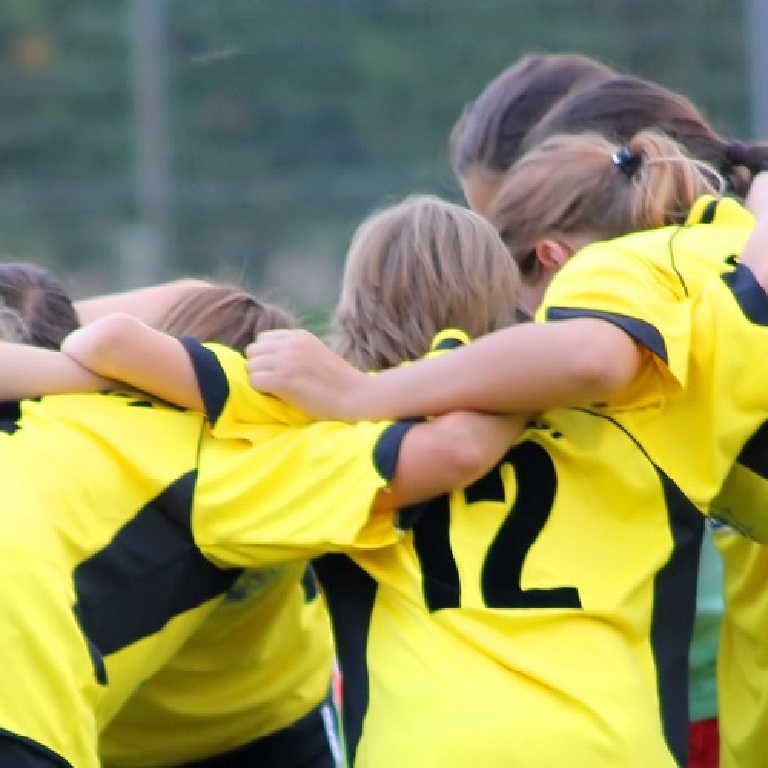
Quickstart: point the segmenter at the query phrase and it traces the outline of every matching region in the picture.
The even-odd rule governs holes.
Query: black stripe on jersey
[[[7,768],[74,768],[69,762],[48,748],[29,738],[0,729],[0,766]]]
[[[658,329],[642,320],[617,313],[588,309],[556,307],[551,307],[546,310],[546,320],[559,320],[581,318],[592,318],[604,320],[611,323],[620,328],[636,341],[657,356],[664,362],[668,364],[668,357],[665,342]]]
[[[608,415],[579,408],[577,410],[608,420],[626,434],[646,457],[658,475],[664,493],[671,534],[674,543],[670,559],[659,569],[654,582],[654,597],[650,639],[655,665],[663,731],[666,743],[680,766],[687,765],[689,712],[688,693],[688,658],[694,623],[698,572],[704,528],[704,516],[673,481],[651,458],[640,442],[619,423]]]
[[[737,459],[737,462],[762,478],[768,479],[768,422],[764,422],[745,444],[742,449]]]
[[[737,264],[733,270],[722,275],[723,281],[732,293],[742,311],[747,319],[754,324],[762,326],[768,325],[768,296],[751,271],[742,264]]]
[[[371,620],[378,587],[377,582],[364,570],[345,555],[329,554],[314,561],[313,565],[325,595],[332,623],[343,686],[343,727],[350,765],[354,765],[356,752],[362,732],[363,722],[369,703],[369,680],[366,659],[367,643]]]
[[[719,200],[713,198],[705,207],[699,220],[699,223],[704,224],[710,224],[714,222]]]
[[[394,477],[402,441],[408,431],[416,424],[424,419],[409,419],[399,421],[392,424],[383,431],[376,443],[373,453],[373,463],[381,477],[388,481]]]
[[[191,508],[197,473],[193,470],[180,478],[138,512],[114,537],[106,547],[77,566],[74,573],[77,602],[75,609],[86,635],[103,655],[115,652],[162,629],[172,618],[226,592],[242,572],[242,569],[219,569],[205,558],[195,544],[191,528]]]
[[[204,404],[206,415],[211,424],[215,424],[222,412],[229,395],[229,386],[227,378],[215,354],[195,339],[190,337],[180,337],[179,340],[189,354],[196,376],[198,385]]]
[[[651,628],[651,643],[655,659],[663,728],[666,742],[680,766],[687,765],[689,712],[687,655],[683,656],[686,663],[681,663],[681,654],[687,654],[693,631],[698,570],[704,526],[704,517],[668,476],[657,467],[664,491],[674,545],[672,556],[660,570],[654,583],[654,607]]]
[[[0,404],[0,431],[4,432],[8,434],[12,434],[17,431],[20,427],[18,423],[21,418],[21,405],[19,401],[2,401]]]

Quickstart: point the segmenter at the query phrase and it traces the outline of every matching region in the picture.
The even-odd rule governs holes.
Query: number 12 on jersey
[[[508,513],[487,548],[481,568],[481,593],[486,607],[500,609],[570,608],[577,609],[582,607],[578,589],[572,585],[545,589],[522,589],[521,576],[526,557],[547,523],[554,503],[557,481],[554,463],[545,449],[536,442],[526,441],[512,448],[493,471],[464,491],[467,506],[460,513],[472,514],[472,504],[481,501],[504,501],[505,497],[501,468],[505,463],[513,466],[518,490]],[[420,506],[417,520],[413,526],[413,545],[421,568],[424,599],[430,612],[461,606],[461,586],[458,567],[450,541],[451,497],[444,496]]]

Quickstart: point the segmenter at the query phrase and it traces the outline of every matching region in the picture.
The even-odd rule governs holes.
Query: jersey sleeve
[[[651,355],[646,356],[659,386],[664,390],[686,385],[691,333],[691,303],[679,278],[674,271],[643,257],[633,245],[638,235],[606,242],[596,243],[577,253],[553,279],[545,294],[543,302],[536,316],[537,321],[552,321],[584,317],[602,319],[622,329]],[[644,246],[666,248],[667,242],[653,233],[642,233],[645,237]]]
[[[293,424],[308,424],[311,420],[305,414],[275,397],[259,392],[251,387],[248,377],[245,358],[235,349],[219,344],[209,343],[205,344],[188,337],[182,337],[180,341],[189,355],[205,407],[205,414],[210,422],[213,434],[218,437],[232,436],[241,431],[243,425],[266,423]]]
[[[250,448],[238,450],[236,454],[224,453],[219,457],[201,454],[201,472],[197,484],[193,526],[198,547],[217,564],[229,567],[260,567],[301,557],[311,557],[322,553],[383,547],[398,540],[401,535],[396,525],[395,511],[371,511],[374,500],[394,475],[402,441],[413,422],[381,423],[363,422],[352,425],[335,422],[316,422],[308,425],[273,429],[272,434],[263,433],[263,441],[253,440]]]

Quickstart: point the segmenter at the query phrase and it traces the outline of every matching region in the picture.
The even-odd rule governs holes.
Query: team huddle
[[[591,768],[762,768],[768,731],[765,655],[768,606],[761,577],[768,572],[768,394],[768,175],[768,145],[724,141],[683,96],[579,55],[526,55],[489,84],[459,120],[450,137],[451,161],[469,206],[421,193],[370,214],[351,240],[330,336],[324,342],[300,328],[291,313],[236,286],[187,280],[73,303],[53,275],[24,263],[0,264],[0,442],[4,525],[0,611],[5,684],[0,688],[0,765],[22,768],[454,767]],[[716,647],[709,648],[713,698],[699,707],[691,687],[697,641],[697,587],[703,580],[702,546],[713,540],[722,558],[725,607]]]

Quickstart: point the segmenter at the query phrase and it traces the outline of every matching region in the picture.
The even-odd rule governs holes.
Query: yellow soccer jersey
[[[114,395],[65,395],[23,403],[14,415],[6,411],[0,434],[0,501],[4,574],[16,573],[16,578],[3,580],[4,596],[0,603],[7,635],[3,641],[4,681],[0,695],[0,728],[46,747],[78,767],[95,766],[94,737],[113,705],[108,699],[121,700],[170,656],[240,572],[217,569],[204,560],[192,542],[188,524],[203,418],[156,405],[140,397]],[[127,658],[124,667],[114,663],[126,647],[141,651]],[[29,606],[27,612],[12,612],[19,599]],[[194,570],[199,578],[184,584],[185,575]],[[44,637],[46,656],[36,647]],[[47,616],[44,624],[34,620],[38,614]]]
[[[102,733],[100,747],[105,767],[178,765],[223,753],[286,727],[318,705],[328,693],[334,656],[332,637],[326,611],[307,566],[301,561],[258,571],[246,570],[206,622],[156,675],[144,682]]]
[[[620,259],[611,242],[586,249],[563,270],[563,283],[554,280],[541,319],[595,314],[616,322],[654,355],[637,390],[610,404],[610,410],[701,509],[759,542],[768,543],[768,493],[765,487],[768,474],[768,401],[765,395],[768,358],[768,300],[762,288],[736,259],[753,224],[751,216],[733,201],[701,200],[684,227],[634,235],[615,241],[631,250],[635,261]],[[716,537],[724,562],[725,609],[718,675],[723,766],[753,768],[764,765],[768,706],[761,692],[766,681],[765,630],[768,606],[759,587],[767,571],[764,548],[724,529]],[[627,261],[637,268],[621,277]],[[611,277],[603,284],[603,272]]]
[[[79,768],[94,766],[94,733],[108,723],[137,687],[161,668],[202,625],[246,567],[259,567],[298,559],[302,552],[359,542],[367,547],[397,539],[390,514],[369,518],[371,501],[393,472],[400,441],[409,425],[305,425],[306,419],[286,409],[275,414],[273,402],[250,391],[251,399],[236,397],[237,383],[246,380],[243,358],[222,347],[219,352],[242,377],[226,377],[215,353],[190,342],[204,394],[218,411],[208,410],[222,435],[214,438],[202,416],[156,404],[144,398],[116,394],[57,396],[23,404],[18,414],[3,413],[0,437],[0,491],[6,524],[0,546],[6,549],[6,575],[40,567],[40,578],[16,578],[5,583],[18,597],[0,602],[8,610],[6,625],[18,628],[3,648],[9,677],[0,700],[0,728],[58,753]],[[14,611],[22,596],[47,616],[46,648],[56,648],[51,658],[61,659],[58,672],[72,695],[38,701],[57,673],[41,662],[39,644],[24,639],[35,632],[32,609],[25,624]],[[236,421],[243,413],[259,422],[247,430]],[[40,563],[14,553],[29,550],[33,541]],[[62,577],[43,580],[47,563]],[[275,720],[285,717],[292,705],[285,706]],[[296,531],[296,542],[282,540]]]
[[[342,606],[335,619],[345,640],[340,650],[343,669],[357,668],[362,654],[368,676],[354,681],[364,693],[353,718],[344,721],[358,768],[436,768],[448,765],[477,765],[486,768],[647,768],[679,765],[687,737],[687,653],[694,611],[696,576],[703,517],[622,427],[606,416],[576,410],[550,412],[530,428],[494,471],[465,490],[402,513],[403,524],[413,528],[402,541],[385,549],[351,556],[368,574],[369,586],[362,585],[352,606]]]
[[[700,200],[685,225],[644,232],[589,246],[575,256],[553,280],[538,318],[546,320],[587,316],[604,318],[622,328],[647,350],[647,365],[635,383],[603,408],[622,423],[696,504],[705,513],[740,451],[768,414],[763,383],[768,375],[768,298],[749,271],[735,261],[751,229],[753,218],[733,200],[704,199]],[[759,536],[760,522],[741,519],[733,522]],[[768,536],[768,522],[762,528]]]

